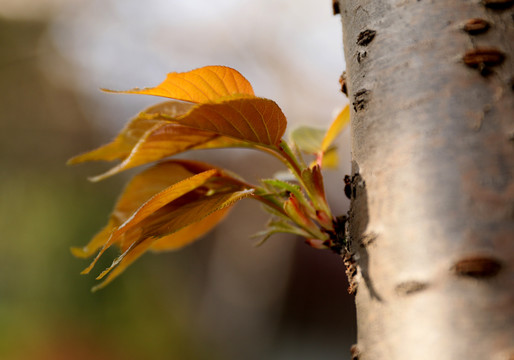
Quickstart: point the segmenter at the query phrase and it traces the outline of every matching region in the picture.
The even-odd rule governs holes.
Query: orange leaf
[[[205,131],[208,131],[246,141],[266,145],[278,145],[285,131],[287,123],[286,118],[277,104],[271,100],[267,99],[254,97],[255,98],[237,98],[222,100],[215,103],[206,103],[195,106],[192,110],[185,114],[176,118],[171,118],[165,114],[161,114],[155,115],[155,118],[172,121],[186,126]]]
[[[113,141],[98,148],[93,150],[76,156],[68,160],[67,164],[72,165],[88,161],[98,161],[102,160],[107,161],[111,161],[124,158],[128,156],[135,145],[144,134],[154,126],[162,121],[150,119],[135,118],[125,127]]]
[[[172,185],[180,181],[190,177],[196,173],[212,169],[212,166],[203,163],[183,160],[176,160],[164,162],[152,167],[137,175],[129,182],[118,200],[107,224],[86,246],[81,248],[75,247],[71,249],[73,254],[78,257],[90,257],[102,247],[108,240],[112,232],[129,218],[129,216],[154,195]]]
[[[175,250],[184,247],[208,232],[221,221],[228,214],[230,207],[212,213],[212,214],[197,222],[187,226],[170,235],[164,236],[154,241],[146,241],[141,243],[132,249],[109,274],[103,282],[93,288],[93,292],[104,287],[119,275],[131,264],[147,251],[150,250],[157,252]],[[124,253],[128,248],[127,246],[123,248]]]
[[[140,89],[136,88],[131,90],[123,91],[104,90],[109,92],[120,93],[142,94],[159,96],[197,103],[204,103],[232,95],[240,94],[253,96],[254,94],[251,84],[237,71],[228,67],[220,66],[206,66],[192,71],[180,73],[174,72],[168,74],[166,80],[156,87]]]
[[[144,164],[156,161],[185,151],[201,145],[220,136],[219,135],[194,129],[176,124],[162,122],[149,130],[142,136],[129,154],[123,158],[122,162],[101,175],[90,178],[93,181],[99,181],[125,170]]]
[[[149,241],[141,244],[133,249],[131,253],[126,256],[120,262],[103,282],[93,287],[91,291],[96,291],[105,287],[109,283],[113,280],[119,275],[131,264],[147,251],[152,244],[153,243]]]
[[[132,119],[112,142],[89,152],[77,156],[69,160],[67,164],[75,164],[87,161],[96,161],[101,160],[110,161],[118,159],[124,159],[128,157],[138,142],[154,129],[159,128],[166,121],[139,116]],[[157,111],[164,112],[171,117],[178,116],[187,113],[193,105],[192,104],[175,101],[170,101],[153,106],[145,110],[145,112]]]
[[[213,133],[196,129],[173,123],[165,123],[163,122],[150,130],[145,134],[133,148],[130,154],[123,159],[123,161],[103,174],[90,178],[93,181],[98,181],[128,169],[144,164],[159,160],[189,150],[229,147],[248,147],[247,143]]]
[[[122,240],[122,236],[129,230],[136,227],[139,223],[166,205],[191,191],[196,189],[205,184],[208,180],[217,175],[220,175],[220,170],[216,169],[210,169],[197,174],[175,183],[152,196],[149,200],[145,202],[120,225],[112,232],[109,238],[91,264],[81,273],[86,274],[91,270],[103,252],[113,244]],[[127,214],[123,212],[125,203],[128,204],[127,209],[140,202],[142,198],[139,188],[135,188],[136,192],[135,196],[126,190],[117,205],[116,210],[121,210],[123,214],[120,218]],[[145,175],[146,171],[138,176],[142,186],[150,188],[154,185]],[[159,179],[162,174],[158,171]],[[131,182],[130,186],[129,191],[133,184]],[[150,191],[145,189],[143,192]]]
[[[211,230],[215,226],[224,219],[227,214],[230,207],[227,207],[211,214],[197,222],[187,226],[172,234],[160,238],[153,243],[150,249],[157,252],[176,250],[182,248]]]
[[[108,241],[110,235],[117,225],[115,219],[110,219],[108,223],[101,231],[96,234],[93,238],[86,246],[82,247],[73,247],[70,249],[72,253],[75,257],[82,258],[86,258],[91,256]]]
[[[109,274],[103,283],[94,288],[95,290],[104,286],[111,281],[123,271],[131,263],[140,256],[160,238],[167,242],[171,240],[165,236],[176,234],[181,230],[193,224],[196,226],[201,226],[201,221],[212,215],[229,207],[239,200],[249,196],[253,193],[253,189],[247,190],[226,192],[204,197],[176,208],[174,211],[163,211],[159,214],[148,218],[143,221],[143,231],[139,239],[131,244],[124,253],[114,260],[110,267],[103,271],[96,279],[101,279]]]
[[[231,205],[237,201],[252,194],[254,189],[243,190],[231,188],[233,189],[213,194],[214,195],[200,197],[195,200],[178,206],[171,204],[170,208],[154,213],[141,224],[142,230],[142,237],[160,237],[174,232],[188,225],[196,222],[215,212],[225,208]]]

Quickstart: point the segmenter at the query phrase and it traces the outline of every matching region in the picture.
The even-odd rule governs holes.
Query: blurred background
[[[64,165],[68,158],[108,142],[134,113],[163,99],[145,96],[104,94],[98,88],[126,89],[159,84],[168,72],[189,70],[206,65],[227,65],[240,71],[252,84],[257,95],[275,100],[282,107],[291,128],[303,124],[324,128],[347,101],[341,93],[338,79],[344,67],[340,18],[332,15],[331,0],[145,0],[0,0],[0,360],[44,359],[274,359],[350,359],[349,349],[356,336],[353,297],[347,295],[343,261],[328,251],[314,250],[295,237],[274,237],[258,248],[249,237],[263,228],[267,218],[258,205],[248,200],[240,202],[224,223],[201,240],[176,253],[147,254],[105,289],[93,294],[94,276],[78,275],[89,262],[71,257],[68,247],[85,244],[103,226],[130,171],[93,185],[86,177],[104,172],[110,164],[87,164],[70,168]],[[271,175],[281,167],[273,158],[249,150],[210,150],[184,155],[228,168],[251,181]],[[324,173],[333,213],[345,214],[349,204],[343,193],[343,175],[350,172],[348,129],[339,139],[340,169]],[[95,268],[100,272],[116,254],[112,252]]]

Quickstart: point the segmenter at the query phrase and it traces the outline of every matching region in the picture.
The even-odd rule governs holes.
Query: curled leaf
[[[292,221],[312,236],[318,239],[325,240],[328,238],[327,234],[322,233],[316,224],[312,220],[307,213],[307,209],[303,205],[295,196],[294,194],[290,194],[289,198],[284,204],[284,209],[286,213]]]
[[[215,212],[201,220],[185,227],[172,234],[156,239],[147,239],[147,241],[142,242],[132,248],[117,264],[108,275],[103,282],[93,288],[93,292],[104,287],[119,275],[131,264],[149,250],[157,252],[175,250],[179,249],[191,243],[209,231],[225,217],[230,209],[230,207]],[[137,238],[130,242],[126,242],[122,248],[124,253],[128,250],[131,244],[138,240]]]
[[[108,92],[152,95],[159,96],[196,103],[203,103],[213,101],[227,96],[239,94],[254,96],[254,94],[251,84],[237,71],[231,68],[222,66],[208,66],[186,72],[178,73],[177,72],[169,73],[164,81],[156,87],[140,89],[137,88],[125,91],[120,91],[104,90]]]
[[[172,235],[192,224],[199,226],[201,220],[203,220],[219,211],[223,211],[239,200],[249,196],[253,193],[253,189],[246,189],[246,190],[227,192],[205,197],[178,207],[174,210],[168,209],[152,216],[145,220],[142,224],[142,232],[138,239],[131,244],[124,253],[114,260],[110,267],[103,271],[96,279],[101,279],[108,275],[104,282],[97,286],[95,290],[104,286],[118,276],[121,272],[159,239],[171,234]],[[170,241],[169,238],[164,241]]]
[[[295,184],[288,183],[288,182],[277,179],[266,179],[261,181],[262,183],[273,189],[283,192],[289,197],[289,194],[293,194],[295,198],[299,201],[306,212],[310,216],[314,216],[315,212],[312,206],[307,199],[302,191],[300,186]]]
[[[311,199],[316,210],[321,211],[330,219],[332,217],[331,212],[326,199],[324,188],[323,179],[320,166],[316,163],[314,166],[304,169],[301,174],[302,179],[305,185],[309,188],[309,192],[311,195]],[[333,230],[333,225],[330,221],[329,223],[325,224],[325,229]]]
[[[168,187],[197,173],[211,169],[212,167],[202,163],[197,162],[176,160],[161,163],[148,169],[134,177],[126,186],[116,204],[110,216],[108,224],[84,247],[79,248],[75,247],[71,249],[75,256],[84,258],[89,257],[96,253],[107,241],[114,230],[123,223],[142,205],[153,196]]]
[[[77,156],[69,160],[67,164],[76,164],[88,161],[109,161],[121,159],[122,160],[126,159],[131,153],[140,140],[165,123],[165,121],[147,117],[137,116],[129,122],[113,141],[96,149]],[[175,101],[169,101],[164,103],[153,106],[145,110],[145,112],[154,111],[159,111],[164,112],[171,117],[175,117],[188,112],[193,106],[192,104]]]
[[[102,174],[91,178],[92,181],[98,181],[128,169],[144,164],[156,161],[195,148],[201,148],[209,142],[219,137],[218,135],[163,121],[158,124],[145,133],[134,146],[129,154],[123,158],[119,164]],[[230,144],[226,143],[227,147]]]
[[[104,244],[100,251],[89,267],[88,267],[81,273],[89,273],[101,255],[112,245],[123,240],[122,237],[130,230],[134,228],[146,218],[158,210],[174,200],[203,185],[211,178],[220,174],[220,170],[216,169],[212,169],[201,172],[187,178],[174,183],[170,186],[156,193],[151,197],[146,199],[128,218],[123,210],[133,209],[134,205],[143,201],[142,192],[150,192],[152,187],[160,187],[152,182],[152,178],[157,177],[159,180],[165,171],[165,166],[163,166],[148,176],[148,171],[139,175],[136,183],[140,183],[140,186],[136,186],[133,181],[126,189],[117,205],[116,210],[121,210],[123,215],[118,215],[117,219],[121,219],[125,218],[125,220],[111,232],[109,239]],[[146,185],[147,190],[139,190]],[[133,194],[131,190],[136,190]],[[116,213],[112,214],[116,217]]]
[[[79,257],[88,257],[100,250],[91,265],[82,272],[88,273],[105,250],[116,243],[123,252],[109,268],[100,274],[99,279],[108,274],[112,269],[116,268],[100,287],[109,282],[146,251],[151,249],[155,251],[174,250],[189,244],[209,231],[225,217],[231,205],[237,201],[252,194],[254,189],[243,188],[247,186],[223,171],[203,163],[184,160],[176,160],[161,163],[134,177],[125,189],[117,203],[108,223],[100,233],[92,239],[88,245],[82,248],[72,248],[72,253]]]

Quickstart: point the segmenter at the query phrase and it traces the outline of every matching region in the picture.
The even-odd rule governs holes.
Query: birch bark
[[[358,341],[352,350],[354,358],[407,360],[438,359],[514,359],[514,23],[513,0],[456,0],[452,1],[402,0],[339,0],[347,68],[346,85],[352,106],[352,126],[353,190],[349,224],[349,237],[357,271],[355,275]]]

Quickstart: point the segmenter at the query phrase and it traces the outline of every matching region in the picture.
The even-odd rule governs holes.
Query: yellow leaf
[[[331,169],[335,169],[338,167],[339,161],[339,157],[337,152],[337,148],[333,147],[330,147],[326,152],[322,153],[321,162],[321,167],[324,168]],[[313,167],[314,166],[318,163],[318,158],[310,163],[309,167]]]
[[[322,167],[330,169],[336,169],[338,165],[339,161],[338,153],[336,148],[329,148],[324,154],[322,161]]]
[[[277,104],[271,100],[267,99],[253,97],[255,98],[237,98],[222,100],[218,102],[201,104],[195,106],[192,110],[185,114],[176,118],[171,118],[165,114],[155,115],[155,118],[172,121],[193,128],[205,131],[208,131],[246,141],[266,145],[278,145],[285,130],[287,123],[286,118]]]
[[[87,161],[96,161],[100,160],[109,161],[127,158],[140,140],[154,129],[158,128],[166,122],[162,120],[153,119],[146,117],[138,116],[132,119],[112,142],[89,152],[77,156],[69,160],[67,164],[75,164]],[[153,106],[145,110],[145,112],[157,111],[164,112],[171,117],[178,116],[188,112],[193,105],[192,104],[175,101],[170,101]]]
[[[321,149],[323,152],[327,150],[345,126],[347,126],[350,120],[350,110],[349,105],[346,105],[344,109],[340,112],[329,128],[322,142]]]
[[[166,79],[158,87],[120,91],[104,90],[110,92],[121,93],[142,94],[159,96],[197,103],[204,103],[232,95],[240,94],[253,96],[254,94],[251,84],[237,71],[228,67],[220,66],[206,66],[192,71],[180,73],[174,72],[168,74]]]

